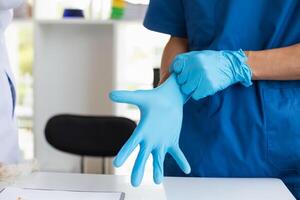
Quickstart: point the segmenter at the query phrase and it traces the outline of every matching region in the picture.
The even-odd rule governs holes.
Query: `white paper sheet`
[[[29,189],[25,189],[9,187],[9,188],[4,189],[0,194],[0,200],[123,200],[124,198],[124,193],[118,192],[96,192],[74,191],[69,191],[49,190]]]

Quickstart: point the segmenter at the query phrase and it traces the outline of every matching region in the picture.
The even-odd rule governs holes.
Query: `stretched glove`
[[[126,160],[135,148],[140,144],[140,151],[134,165],[131,176],[131,182],[133,186],[139,186],[142,180],[146,162],[151,153],[153,157],[153,179],[156,184],[161,184],[163,177],[163,164],[166,153],[170,153],[177,162],[182,171],[188,174],[191,170],[190,166],[179,146],[179,138],[181,129],[183,114],[183,106],[186,97],[180,92],[180,88],[176,82],[176,78],[173,74],[164,84],[157,88],[152,90],[126,91],[115,91],[111,92],[110,97],[115,102],[134,104],[141,110],[141,120],[136,129],[130,138],[120,151],[114,161],[115,167],[120,167]]]
[[[212,51],[208,50],[206,51],[196,51],[183,54],[180,55],[175,58],[170,68],[170,71],[175,73],[182,92],[186,95],[191,97],[196,100],[206,97],[224,89],[231,85],[239,82],[245,86],[249,86],[252,84],[251,80],[252,74],[251,69],[246,65],[247,57],[242,50],[238,51]]]

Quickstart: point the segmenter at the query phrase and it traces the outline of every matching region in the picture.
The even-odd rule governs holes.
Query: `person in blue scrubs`
[[[252,71],[252,79],[253,83],[249,88],[239,84],[234,84],[212,95],[196,100],[192,98],[185,104],[183,122],[180,140],[180,145],[191,166],[191,173],[187,175],[181,171],[172,157],[167,156],[164,164],[166,176],[223,177],[272,177],[281,178],[296,197],[300,200],[300,39],[300,1],[296,0],[242,0],[150,0],[149,8],[144,22],[145,27],[151,30],[172,35],[166,47],[163,55],[161,72],[162,76],[162,83],[169,75],[169,68],[175,57],[183,53],[194,51],[212,50],[217,51],[225,50],[236,51],[242,49],[248,57],[248,64]]]

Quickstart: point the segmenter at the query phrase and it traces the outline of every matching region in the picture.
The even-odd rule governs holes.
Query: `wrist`
[[[256,56],[255,51],[245,51],[245,55],[246,54],[248,58],[247,60],[247,64],[251,70],[252,72],[252,79],[257,80],[258,75],[258,71],[257,70],[254,66],[255,66],[256,58]]]
[[[237,51],[235,51],[233,52],[234,58],[233,62],[234,64],[234,75],[238,81],[239,82],[246,87],[248,87],[252,85],[252,79],[253,73],[251,68],[248,64],[248,58],[249,52],[241,50]]]
[[[160,76],[160,78],[159,85],[163,84],[169,77],[170,75],[169,71],[161,71]]]

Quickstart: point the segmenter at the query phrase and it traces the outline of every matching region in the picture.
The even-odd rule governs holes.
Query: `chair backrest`
[[[61,115],[59,115],[51,118],[48,122],[45,129],[45,135],[48,142],[54,147],[59,150],[70,153],[83,156],[92,156],[111,157],[115,156],[133,132],[136,127],[136,123],[126,118],[119,117],[99,116],[100,117],[92,116]]]

